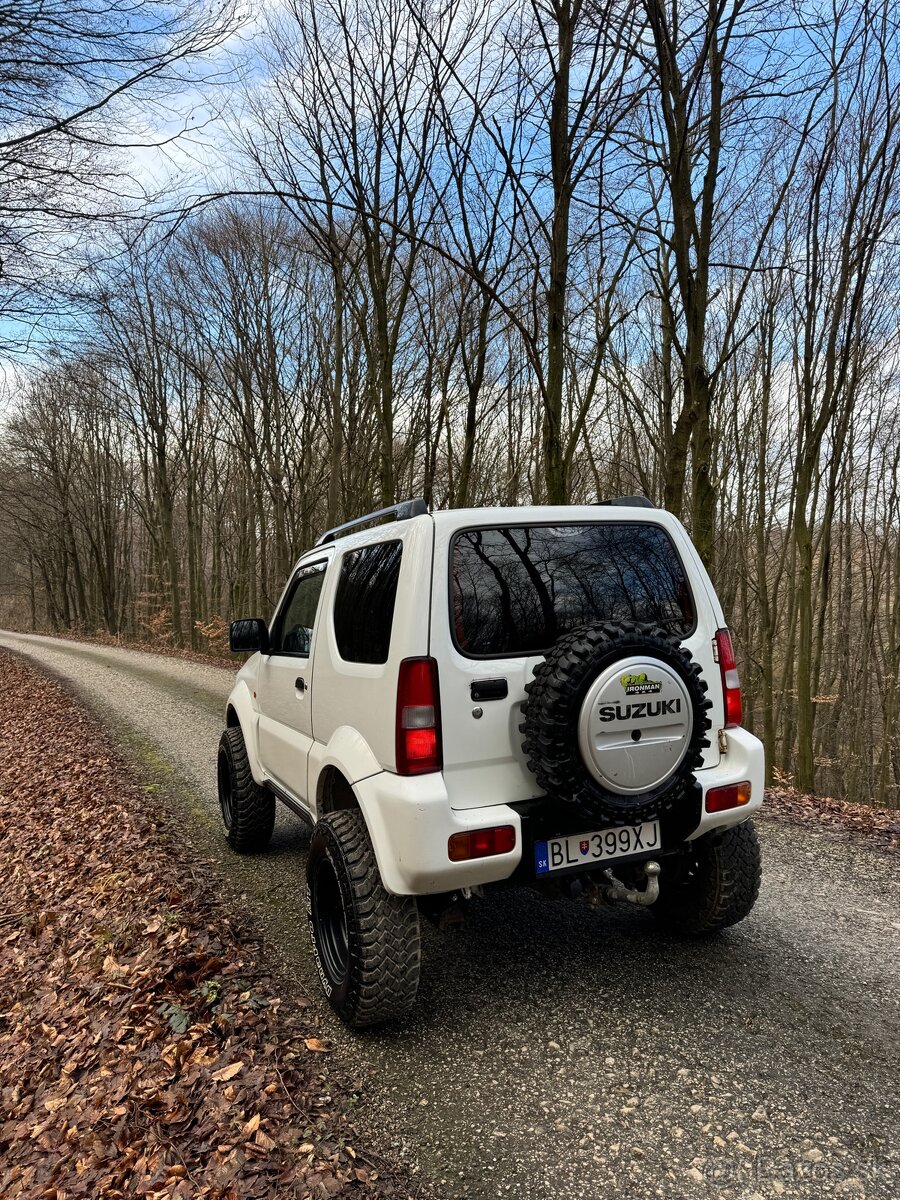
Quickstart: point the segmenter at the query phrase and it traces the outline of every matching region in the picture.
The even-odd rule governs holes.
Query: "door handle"
[[[506,698],[508,694],[508,681],[504,678],[492,678],[473,681],[470,686],[470,693],[472,701],[483,701],[498,700]]]
[[[306,680],[301,676],[296,678],[295,682],[295,686],[296,690],[302,693],[306,690]]]

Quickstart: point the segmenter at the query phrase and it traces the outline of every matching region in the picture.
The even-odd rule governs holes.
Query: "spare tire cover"
[[[586,815],[609,824],[637,823],[657,818],[673,810],[695,784],[694,772],[699,766],[709,727],[707,688],[699,667],[678,639],[659,626],[608,622],[576,630],[560,639],[535,671],[535,678],[528,686],[522,729],[528,765],[547,794],[582,809]]]

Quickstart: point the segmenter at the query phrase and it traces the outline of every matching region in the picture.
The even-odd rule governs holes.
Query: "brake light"
[[[396,718],[396,769],[400,775],[416,775],[440,770],[442,766],[439,695],[437,664],[433,658],[411,658],[401,661],[398,679]]]
[[[711,813],[724,811],[744,806],[750,802],[751,796],[751,785],[749,781],[744,781],[737,784],[712,789],[707,792],[705,804],[707,812]]]
[[[728,629],[719,629],[715,636],[716,655],[719,663],[723,690],[726,728],[740,726],[742,722],[742,701],[739,676],[736,665],[732,640]]]
[[[448,840],[448,855],[451,861],[457,862],[507,853],[515,849],[516,839],[515,828],[511,825],[502,826],[457,833],[450,836]]]

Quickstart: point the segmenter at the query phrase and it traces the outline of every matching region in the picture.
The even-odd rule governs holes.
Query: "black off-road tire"
[[[219,744],[217,764],[217,774],[220,808],[228,842],[233,849],[242,854],[257,853],[266,849],[270,841],[275,824],[276,802],[274,795],[253,780],[244,740],[241,729],[236,726],[224,730]]]
[[[626,622],[606,622],[576,630],[558,640],[535,670],[533,680],[525,687],[528,694],[521,731],[528,766],[547,795],[576,806],[585,817],[608,825],[638,824],[663,817],[677,806],[689,789],[696,789],[694,773],[701,763],[703,749],[710,744],[706,735],[710,727],[707,685],[697,664],[678,638],[659,626]],[[693,725],[688,749],[675,772],[663,784],[645,793],[622,795],[603,787],[587,769],[578,746],[578,719],[586,693],[598,674],[613,662],[638,652],[656,656],[678,673],[687,688],[693,712]]]
[[[659,881],[660,895],[650,910],[659,921],[674,932],[695,935],[713,934],[743,920],[752,910],[759,892],[762,871],[760,846],[752,820],[700,838],[679,855],[663,859]]]
[[[384,889],[363,816],[358,810],[340,810],[321,817],[313,832],[307,863],[307,910],[315,961],[322,986],[333,1008],[347,1024],[358,1029],[406,1016],[415,1002],[420,974],[421,948],[418,905],[413,897],[394,896]]]

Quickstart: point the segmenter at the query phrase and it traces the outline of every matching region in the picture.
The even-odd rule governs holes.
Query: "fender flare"
[[[309,753],[307,782],[310,799],[314,799],[316,816],[320,811],[325,773],[330,768],[337,770],[351,787],[359,800],[355,785],[362,780],[384,771],[382,766],[363,737],[351,726],[338,726],[327,743],[314,742]]]
[[[249,687],[245,681],[239,680],[230,694],[226,706],[226,726],[239,725],[244,739],[249,763],[254,782],[260,785],[264,783],[264,774],[259,757],[258,744],[258,712]]]

